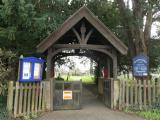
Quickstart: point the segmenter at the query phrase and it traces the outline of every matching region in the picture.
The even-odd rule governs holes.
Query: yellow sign
[[[67,90],[63,91],[63,100],[72,100],[72,91],[68,91]]]

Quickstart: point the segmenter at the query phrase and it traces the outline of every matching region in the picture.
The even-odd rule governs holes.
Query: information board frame
[[[19,73],[20,71],[19,76],[19,80],[17,81],[22,82],[40,82],[41,81],[43,77],[44,65],[45,60],[39,58],[33,57],[23,57],[25,58],[20,58],[20,65],[19,69],[20,67]],[[30,73],[29,79],[24,79],[24,63],[30,63],[31,65],[31,69],[29,75]],[[41,70],[39,74],[40,74],[40,75],[39,79],[35,79],[34,76],[35,64],[37,63],[41,64],[42,68],[41,66]],[[26,71],[28,71],[27,69]]]
[[[139,55],[135,56],[137,57],[134,57],[132,61],[134,62],[132,63],[133,65],[132,64],[133,70],[133,76],[136,77],[147,77],[149,73],[149,58],[146,56],[142,54]]]

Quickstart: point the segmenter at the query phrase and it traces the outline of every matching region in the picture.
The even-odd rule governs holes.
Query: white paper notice
[[[31,63],[29,62],[23,62],[23,72],[22,79],[30,79],[31,75]]]
[[[40,74],[41,68],[41,64],[37,63],[35,63],[34,70],[34,79],[40,79]]]

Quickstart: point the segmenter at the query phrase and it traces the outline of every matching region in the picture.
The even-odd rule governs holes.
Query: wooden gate
[[[107,79],[105,80],[104,81],[104,102],[106,106],[106,107],[113,108],[113,90],[114,88],[113,79]]]
[[[82,88],[82,82],[80,81],[74,81],[70,82],[66,81],[55,81],[54,88],[53,102],[53,106],[54,110],[71,109],[81,109],[81,104]]]

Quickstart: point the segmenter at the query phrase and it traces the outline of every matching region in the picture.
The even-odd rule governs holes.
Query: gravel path
[[[84,103],[83,104],[83,108],[80,110],[65,110],[57,111],[46,113],[36,120],[146,120],[135,115],[132,115],[117,111],[114,111],[109,109],[104,106],[102,102],[100,102],[97,98],[97,96],[93,95],[91,92],[86,89],[83,92],[83,99]]]

